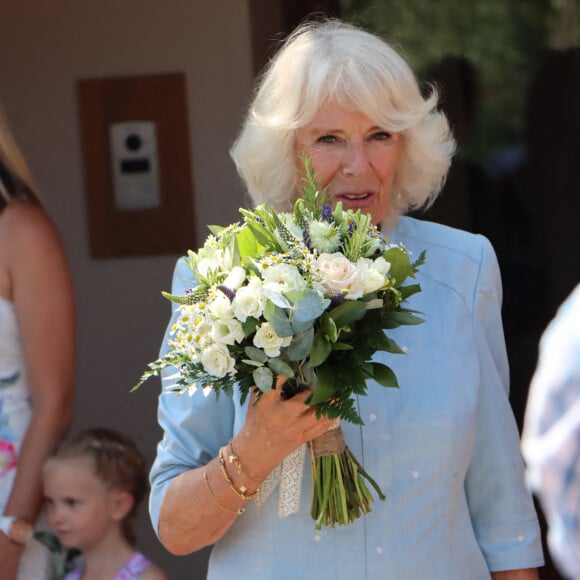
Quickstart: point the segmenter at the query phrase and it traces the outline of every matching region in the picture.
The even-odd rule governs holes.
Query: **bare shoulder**
[[[0,246],[9,248],[13,259],[18,260],[28,257],[37,253],[49,259],[52,253],[62,254],[62,241],[55,225],[44,209],[40,206],[25,202],[16,202],[5,208],[0,215]]]
[[[140,580],[168,580],[168,577],[162,569],[153,563],[152,565],[146,568],[140,576]]]
[[[34,239],[59,238],[56,229],[52,221],[44,209],[40,206],[26,202],[15,202],[4,209],[0,218],[0,234],[3,236],[9,236],[11,240],[30,239]]]

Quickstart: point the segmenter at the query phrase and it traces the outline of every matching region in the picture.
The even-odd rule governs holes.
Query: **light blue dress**
[[[347,444],[386,493],[386,502],[374,502],[372,513],[348,526],[316,531],[309,515],[310,479],[306,470],[300,513],[281,520],[278,516],[275,497],[270,497],[259,514],[252,504],[212,550],[208,579],[385,579],[488,580],[490,571],[535,567],[543,564],[539,527],[530,494],[526,489],[517,429],[508,400],[508,367],[500,315],[501,289],[496,256],[486,238],[404,216],[388,236],[391,242],[403,242],[416,256],[425,249],[428,257],[417,278],[423,291],[410,299],[408,306],[422,312],[426,321],[422,326],[398,328],[390,334],[408,353],[404,355],[379,354],[377,358],[390,365],[399,377],[400,390],[386,389],[370,382],[367,395],[357,401],[365,427],[342,424]],[[246,411],[234,399],[205,397],[198,391],[194,397],[160,394],[158,416],[164,433],[151,474],[150,513],[156,530],[163,494],[171,480],[182,471],[208,463],[242,426]],[[183,293],[188,271],[182,262],[177,265],[172,292]]]

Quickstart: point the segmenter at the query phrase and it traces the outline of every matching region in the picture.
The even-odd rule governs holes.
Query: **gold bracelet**
[[[232,514],[236,515],[240,515],[244,513],[245,509],[241,508],[238,510],[233,510],[221,504],[217,499],[212,489],[211,489],[207,472],[207,467],[204,471],[204,476],[209,493],[215,504],[219,506],[222,509]]]
[[[234,465],[238,474],[255,483],[259,483],[259,481],[251,477],[245,473],[242,467],[239,457],[235,451],[233,447],[233,439],[230,439],[229,444],[229,451],[227,458],[229,463]]]
[[[254,493],[248,494],[247,489],[243,484],[238,490],[235,486],[232,480],[227,472],[225,464],[225,460],[223,454],[225,447],[221,447],[218,454],[220,465],[221,470],[224,477],[227,483],[230,488],[236,495],[242,499],[247,500],[252,499],[258,495],[260,490],[259,486]]]

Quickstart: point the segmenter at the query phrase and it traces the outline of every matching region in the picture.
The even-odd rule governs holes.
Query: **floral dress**
[[[19,329],[13,304],[0,297],[0,514],[4,512],[15,478],[18,460],[18,454],[32,415],[31,400],[27,384]],[[30,542],[22,556],[18,578],[27,579],[34,578],[40,580],[44,577],[49,553],[37,542]]]
[[[146,558],[143,554],[136,552],[126,561],[118,572],[113,580],[138,580],[145,569],[152,565],[152,562]],[[81,580],[84,569],[79,568],[65,575],[64,580]]]

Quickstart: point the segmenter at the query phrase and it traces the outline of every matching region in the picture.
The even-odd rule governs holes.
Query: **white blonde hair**
[[[402,152],[391,197],[391,206],[398,214],[433,203],[442,186],[456,147],[446,118],[437,108],[438,95],[433,87],[428,97],[423,97],[416,79],[407,62],[386,42],[374,35],[352,25],[334,19],[321,22],[307,22],[298,27],[286,40],[261,77],[241,131],[230,153],[254,203],[268,202],[279,210],[286,210],[298,191],[299,176],[296,169],[294,142],[296,130],[310,122],[325,101],[332,100],[347,109],[359,111],[385,130],[400,133],[402,137]]]

